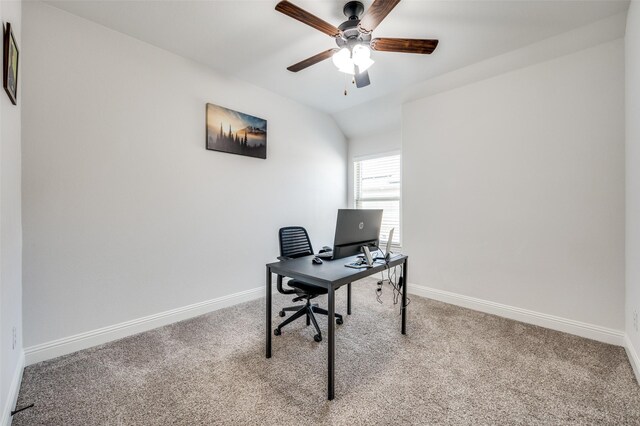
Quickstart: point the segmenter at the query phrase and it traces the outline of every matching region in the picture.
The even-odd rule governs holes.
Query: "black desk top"
[[[303,257],[267,264],[272,273],[292,278],[299,279],[306,282],[327,288],[331,286],[336,287],[364,278],[378,272],[384,271],[388,267],[392,267],[400,265],[407,259],[407,255],[393,255],[388,264],[376,262],[372,268],[354,269],[343,265],[357,260],[357,256],[353,256],[335,260],[329,260],[323,259],[323,264],[317,265],[312,263],[313,255]]]

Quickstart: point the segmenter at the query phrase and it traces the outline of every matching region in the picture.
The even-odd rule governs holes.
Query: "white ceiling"
[[[608,17],[625,12],[628,7],[628,0],[587,1],[559,0],[459,1],[403,0],[374,32],[374,37],[438,38],[440,45],[432,55],[419,55],[379,52],[372,52],[372,58],[377,62],[370,68],[371,86],[357,90],[328,60],[297,73],[288,72],[285,67],[334,46],[335,42],[322,33],[274,10],[277,0],[138,1],[105,0],[65,1],[51,0],[49,4],[206,65],[219,72],[244,80],[334,115],[377,98],[406,89],[414,84]],[[342,13],[342,7],[346,0],[307,1],[293,0],[295,4],[336,26],[346,19]],[[343,95],[345,83],[349,89],[347,97]],[[373,0],[364,0],[366,9]]]

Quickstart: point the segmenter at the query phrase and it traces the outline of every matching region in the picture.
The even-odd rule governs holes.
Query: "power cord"
[[[397,266],[393,266],[393,273],[389,264],[390,257],[385,254],[384,261],[385,259],[385,269],[381,273],[381,280],[377,284],[376,291],[375,289],[377,302],[383,305],[383,302],[381,298],[383,290],[384,282],[388,281],[392,288],[393,304],[396,306],[401,299],[402,293],[402,286],[404,285],[403,274],[398,277],[397,272]],[[411,301],[407,295],[405,305],[401,307],[400,313],[409,305]],[[377,244],[373,246],[381,253],[383,252]],[[384,272],[387,271],[387,277],[385,280]]]

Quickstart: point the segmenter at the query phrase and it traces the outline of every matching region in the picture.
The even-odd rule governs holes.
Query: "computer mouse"
[[[323,263],[322,259],[319,258],[319,257],[315,257],[312,259],[312,263],[315,264],[321,264]]]

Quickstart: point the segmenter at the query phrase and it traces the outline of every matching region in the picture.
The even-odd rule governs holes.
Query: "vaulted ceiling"
[[[374,37],[438,38],[441,44],[431,56],[380,52],[371,52],[375,63],[369,70],[372,85],[358,89],[327,60],[297,73],[287,72],[286,67],[319,52],[335,46],[335,42],[326,35],[275,11],[277,0],[141,1],[48,1],[49,4],[206,65],[219,72],[257,85],[333,115],[360,105],[364,108],[369,101],[401,91],[415,84],[485,59],[493,57],[570,30],[627,11],[628,1],[517,0],[503,1],[432,1],[402,0],[374,32]],[[293,0],[295,4],[336,26],[346,20],[341,10],[346,0],[309,1]],[[369,7],[373,0],[364,0],[365,8]],[[348,96],[343,95],[347,86]]]

